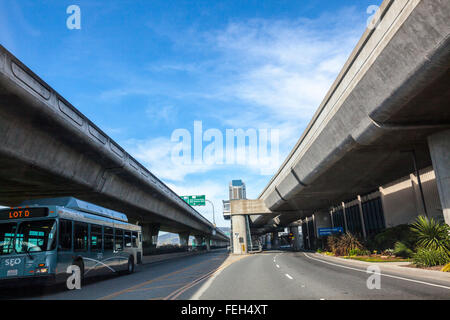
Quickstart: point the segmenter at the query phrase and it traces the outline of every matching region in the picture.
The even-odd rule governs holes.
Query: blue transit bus
[[[25,201],[19,207],[0,210],[0,283],[9,283],[21,280],[49,284],[66,281],[69,276],[68,270],[69,266],[74,265],[80,268],[81,278],[108,273],[134,273],[135,264],[142,263],[142,241],[141,226],[129,224],[126,215],[121,213],[70,197],[32,200]]]

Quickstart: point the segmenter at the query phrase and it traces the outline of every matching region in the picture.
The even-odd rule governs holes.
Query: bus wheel
[[[134,263],[134,259],[131,255],[128,260],[127,270],[126,273],[128,274],[132,274],[134,271],[135,267]]]
[[[76,260],[73,264],[79,268],[80,270],[80,274],[81,278],[80,281],[83,286],[84,280],[84,264],[82,260],[81,259],[77,259],[79,260]]]

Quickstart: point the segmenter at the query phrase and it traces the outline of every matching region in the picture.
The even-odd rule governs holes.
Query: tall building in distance
[[[230,202],[231,200],[235,200],[246,199],[246,188],[245,183],[241,180],[232,180],[229,185],[229,200],[223,200],[223,214],[225,219],[228,220],[230,219],[231,210],[230,206]]]
[[[245,183],[241,180],[232,180],[229,185],[229,200],[237,200],[246,199],[246,188]]]

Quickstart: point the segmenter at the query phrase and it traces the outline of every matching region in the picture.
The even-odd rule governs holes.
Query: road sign
[[[343,233],[344,231],[342,227],[337,227],[335,228],[318,228],[318,232],[319,236],[326,236],[334,234]]]
[[[182,196],[181,198],[187,203],[192,206],[205,206],[206,200],[205,195],[196,195],[192,196]]]

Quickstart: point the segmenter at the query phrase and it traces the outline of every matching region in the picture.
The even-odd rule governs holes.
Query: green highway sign
[[[181,196],[182,199],[187,203],[192,206],[205,206],[205,201],[206,203],[205,196],[206,195],[196,195],[192,196]]]

